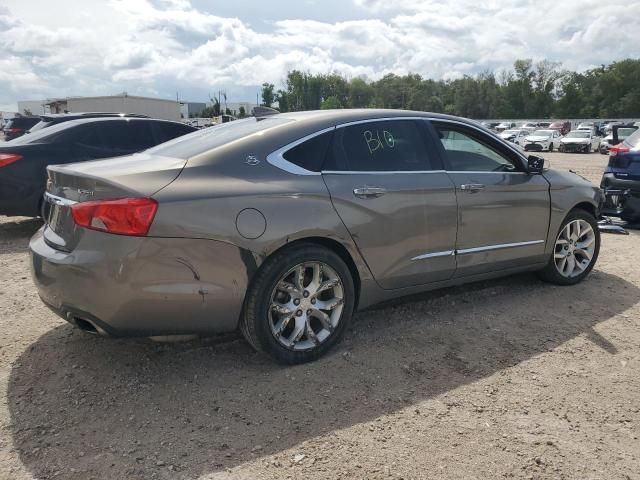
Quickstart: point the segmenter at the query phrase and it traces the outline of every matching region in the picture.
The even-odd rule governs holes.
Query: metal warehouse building
[[[133,96],[124,93],[112,96],[88,97],[73,97],[50,99],[43,101],[44,109],[49,113],[82,112],[113,112],[142,114],[154,118],[178,121],[181,119],[181,105],[177,101],[147,97]]]

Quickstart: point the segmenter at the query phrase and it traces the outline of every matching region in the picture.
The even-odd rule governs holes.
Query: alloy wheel
[[[322,262],[314,261],[297,265],[284,274],[277,283],[271,295],[269,311],[269,320],[272,333],[278,342],[287,348],[299,351],[312,349],[326,341],[336,329],[341,319],[344,306],[344,289],[340,278],[333,268]]]
[[[588,268],[592,261],[595,251],[596,241],[596,237],[592,227],[589,223],[581,219],[576,219],[566,224],[559,234],[556,241],[554,251],[554,261],[558,272],[563,276],[567,278],[572,278],[581,274]]]

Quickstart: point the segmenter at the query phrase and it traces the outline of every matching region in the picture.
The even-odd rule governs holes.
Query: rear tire
[[[558,148],[558,151],[562,153],[566,152],[565,151],[565,148],[563,144],[560,144]]]
[[[339,341],[352,318],[355,302],[354,280],[349,269],[341,257],[329,249],[309,243],[302,243],[280,251],[266,260],[256,275],[247,293],[240,323],[241,333],[255,349],[269,354],[278,362],[286,364],[299,364],[315,360],[326,353]]]
[[[573,285],[579,283],[590,273],[598,258],[600,246],[600,234],[595,217],[587,211],[580,209],[575,209],[570,212],[562,223],[554,241],[553,252],[547,265],[538,274],[542,280],[559,285]]]

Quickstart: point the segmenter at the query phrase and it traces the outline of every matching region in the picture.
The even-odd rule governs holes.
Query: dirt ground
[[[314,364],[283,368],[253,351],[237,336],[163,345],[146,340],[117,340],[92,337],[74,329],[43,307],[29,278],[28,239],[39,226],[38,220],[0,217],[0,479],[262,479],[405,478],[487,479],[502,478],[559,479],[640,479],[640,271],[638,267],[639,230],[627,236],[604,235],[599,263],[586,282],[574,287],[553,287],[528,274],[425,294],[359,313],[338,349]],[[573,169],[598,183],[607,157],[599,155],[566,155],[546,154],[554,168]]]

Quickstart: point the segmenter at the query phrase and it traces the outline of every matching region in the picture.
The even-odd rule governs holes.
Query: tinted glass
[[[268,129],[282,126],[294,120],[283,118],[266,118],[257,122],[255,118],[248,118],[218,125],[197,131],[191,134],[183,136],[151,149],[149,153],[178,158],[186,159],[213,149],[232,141],[252,135]]]
[[[103,144],[102,137],[99,129],[97,125],[85,125],[74,129],[70,129],[66,135],[64,135],[64,141],[69,142],[79,147],[98,148],[102,148]]]
[[[447,156],[449,167],[448,169],[452,171],[512,171],[516,169],[512,160],[507,156],[501,153],[485,139],[481,139],[476,133],[454,127],[442,125],[434,125],[439,136]]]
[[[157,143],[163,143],[186,134],[196,131],[195,128],[182,124],[174,122],[153,122],[153,126],[157,139]]]
[[[119,120],[121,121],[98,122],[90,126],[93,128],[99,128],[101,131],[105,147],[130,152],[135,152],[144,150],[156,144],[150,126],[150,122],[142,120]]]
[[[322,168],[333,134],[333,130],[312,138],[287,151],[283,156],[286,160],[298,166],[310,171],[319,172]]]
[[[388,121],[367,122],[346,127],[337,130],[335,137],[333,153],[339,168],[350,171],[418,171],[431,170],[432,167],[421,128],[415,120],[392,120]]]

